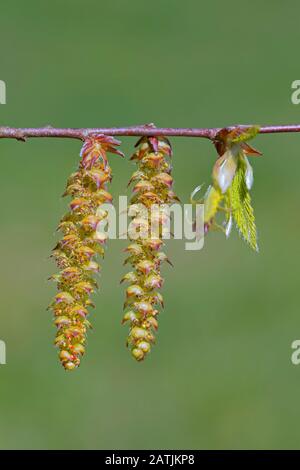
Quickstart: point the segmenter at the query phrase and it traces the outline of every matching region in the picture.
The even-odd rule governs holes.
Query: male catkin
[[[100,272],[100,266],[95,260],[96,255],[104,256],[104,245],[106,241],[106,234],[96,229],[98,224],[107,218],[107,211],[101,209],[101,204],[112,202],[112,196],[106,189],[112,177],[107,158],[107,152],[124,155],[114,148],[120,143],[111,137],[100,135],[93,135],[86,138],[81,151],[81,159],[78,170],[69,177],[64,195],[70,195],[72,199],[69,205],[70,210],[60,221],[58,228],[63,234],[63,238],[59,241],[52,252],[60,271],[50,278],[57,282],[58,292],[50,306],[54,313],[54,321],[57,331],[55,343],[59,350],[59,358],[65,370],[72,370],[80,365],[80,359],[85,351],[86,333],[91,323],[87,320],[88,308],[95,306],[89,297],[98,286],[94,276]]]
[[[172,152],[170,142],[164,137],[144,137],[137,142],[138,148],[131,159],[136,161],[138,167],[130,179],[130,183],[134,183],[133,194],[128,214],[133,216],[128,232],[130,243],[126,250],[129,256],[125,262],[131,264],[132,270],[123,277],[122,281],[127,281],[129,285],[126,290],[125,311],[123,322],[129,322],[129,333],[127,343],[134,358],[138,361],[143,360],[149,351],[154,340],[154,332],[158,327],[157,317],[159,313],[159,306],[163,306],[163,298],[159,290],[162,286],[161,265],[162,261],[169,261],[164,252],[160,250],[163,244],[165,219],[169,217],[164,209],[171,203],[178,199],[172,189],[173,182],[170,159]],[[156,210],[152,211],[155,205]]]

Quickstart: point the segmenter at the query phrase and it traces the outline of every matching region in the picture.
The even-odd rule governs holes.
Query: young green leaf
[[[257,236],[254,212],[251,204],[251,200],[249,190],[247,186],[246,176],[247,172],[247,166],[244,157],[241,153],[238,168],[231,186],[228,190],[227,197],[227,204],[230,208],[238,229],[245,241],[256,251],[258,251],[257,240]]]

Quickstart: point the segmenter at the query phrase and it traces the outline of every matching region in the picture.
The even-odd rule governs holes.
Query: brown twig
[[[213,140],[217,133],[222,128],[157,128],[152,125],[140,125],[142,126],[103,128],[56,128],[49,126],[38,128],[24,128],[0,127],[0,138],[11,138],[24,141],[28,138],[46,137],[71,138],[83,140],[90,134],[101,134],[115,136],[152,136],[157,135],[187,137],[199,137]],[[293,125],[261,126],[259,133],[263,134],[276,133],[300,132],[300,124]],[[237,127],[249,127],[249,125],[238,125],[234,126],[230,126],[229,129]]]

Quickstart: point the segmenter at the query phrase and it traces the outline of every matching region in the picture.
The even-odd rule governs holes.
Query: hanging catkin
[[[98,224],[107,218],[107,211],[101,209],[101,204],[112,202],[112,196],[106,189],[112,177],[111,171],[107,158],[107,152],[123,155],[120,151],[114,148],[121,143],[112,137],[101,135],[92,135],[85,140],[80,154],[81,158],[78,170],[69,177],[64,195],[72,196],[69,206],[70,210],[61,220],[58,229],[63,233],[63,237],[57,244],[52,253],[60,270],[58,274],[54,274],[51,278],[57,282],[58,292],[50,306],[54,313],[54,321],[57,331],[55,343],[59,350],[59,358],[65,370],[71,370],[79,366],[81,357],[85,351],[86,333],[91,324],[87,319],[88,307],[95,306],[89,297],[98,286],[95,277],[100,272],[100,265],[94,260],[97,254],[103,257],[106,234],[96,229]]]
[[[130,227],[136,229],[128,232],[130,243],[126,250],[129,256],[125,262],[131,264],[132,270],[123,277],[122,281],[127,281],[129,285],[126,290],[125,311],[123,322],[129,322],[129,334],[127,343],[134,358],[139,361],[143,360],[149,351],[154,340],[154,332],[158,327],[157,317],[159,313],[159,306],[163,306],[163,298],[159,290],[162,286],[163,280],[161,273],[161,263],[169,260],[164,252],[160,251],[163,244],[164,224],[168,215],[163,210],[154,212],[151,219],[151,210],[156,204],[156,208],[167,206],[178,199],[172,189],[173,181],[170,160],[172,153],[170,142],[164,137],[144,137],[137,142],[138,148],[131,159],[136,161],[138,167],[132,176],[130,183],[134,183],[133,192],[129,213],[135,207],[139,207],[139,213],[133,217]],[[153,223],[158,224],[158,229],[153,237]]]

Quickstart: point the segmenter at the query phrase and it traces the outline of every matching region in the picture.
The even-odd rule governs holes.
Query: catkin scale
[[[58,292],[50,306],[54,313],[54,323],[57,328],[55,344],[59,349],[59,358],[65,370],[72,370],[80,365],[81,356],[85,353],[86,334],[91,325],[87,318],[88,312],[88,307],[95,307],[90,297],[98,286],[95,277],[100,271],[100,265],[94,260],[97,255],[104,256],[104,247],[106,240],[106,234],[97,230],[98,224],[107,218],[107,212],[101,209],[101,204],[112,202],[112,196],[107,191],[107,186],[112,179],[111,171],[107,159],[107,152],[124,155],[114,147],[120,143],[112,137],[100,135],[93,135],[86,138],[81,151],[81,159],[78,170],[69,177],[64,195],[72,198],[69,206],[70,210],[59,223],[58,230],[62,232],[63,236],[52,252],[52,257],[55,259],[60,272],[50,278],[57,282]]]
[[[125,250],[129,255],[124,264],[131,264],[132,270],[123,277],[121,282],[128,282],[124,306],[125,312],[122,323],[129,323],[129,332],[127,343],[131,350],[132,356],[138,361],[142,361],[150,351],[155,340],[154,333],[158,327],[157,317],[159,313],[159,307],[163,307],[163,296],[157,291],[163,286],[163,279],[161,275],[161,265],[163,261],[169,261],[166,255],[160,250],[163,244],[164,223],[167,215],[158,211],[155,217],[151,216],[151,210],[154,204],[166,206],[178,200],[171,188],[173,184],[170,159],[172,152],[168,139],[161,137],[144,137],[137,142],[138,149],[130,159],[137,161],[138,169],[133,174],[129,182],[134,184],[129,213],[134,206],[143,204],[145,211],[132,216],[131,227],[137,231],[140,237],[133,236],[129,230],[130,245]],[[154,237],[152,231],[154,223],[157,227]]]

